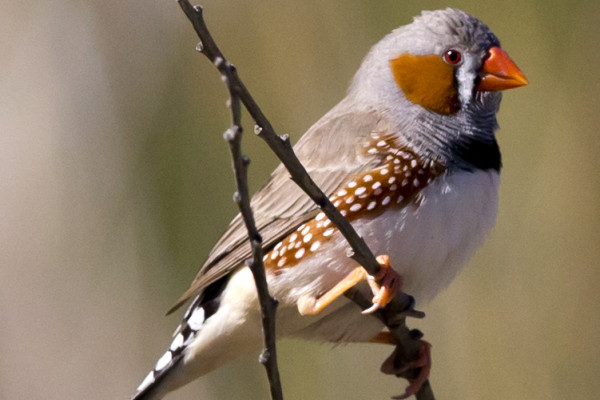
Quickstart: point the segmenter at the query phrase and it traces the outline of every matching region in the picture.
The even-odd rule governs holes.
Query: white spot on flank
[[[400,195],[397,200],[396,202],[399,204],[404,200],[404,197],[401,195]]]
[[[280,268],[284,266],[287,260],[287,257],[282,257],[279,261],[278,260],[277,267],[281,267]]]
[[[408,184],[408,180],[406,179],[404,179],[401,184],[403,187],[407,185]]]
[[[199,306],[194,310],[187,322],[189,326],[192,330],[196,331],[200,329],[204,321],[205,312],[203,308]]]
[[[279,242],[276,246],[275,244],[274,250],[278,250],[282,245],[282,242]]]
[[[417,161],[413,159],[410,164],[412,168],[415,168],[417,165]]]
[[[354,202],[355,201],[355,197],[354,196],[351,196],[347,197],[345,201],[347,203],[345,204],[350,204]]]
[[[413,185],[414,187],[418,187],[419,185],[420,184],[418,179],[416,177],[413,181]]]
[[[372,189],[374,190],[381,187],[381,182],[377,181],[372,184]]]
[[[389,178],[388,181],[389,184],[393,184],[395,182],[396,178],[396,177],[393,176]]]
[[[154,369],[157,371],[159,371],[163,369],[169,364],[172,359],[172,355],[170,351],[168,351],[164,353],[162,357],[158,360]]]
[[[373,180],[373,177],[369,174],[368,174],[364,176],[363,179],[364,182],[369,182]]]
[[[342,197],[347,195],[347,191],[344,189],[342,189],[337,192],[337,196]]]
[[[295,243],[294,248],[297,249],[301,247],[302,244],[303,243],[299,241]]]
[[[378,150],[376,148],[372,147],[368,149],[367,153],[370,154],[374,154],[378,153]]]
[[[383,175],[387,175],[389,173],[389,169],[387,168],[383,168],[382,170],[381,168],[380,174]]]
[[[340,200],[336,200],[333,204],[336,208],[341,204],[341,201]]]
[[[351,213],[352,212],[356,212],[360,210],[362,207],[363,206],[359,203],[357,203],[353,204],[350,208]]]
[[[305,235],[303,239],[304,243],[306,243],[310,242],[310,239],[311,241],[313,235],[309,233],[310,234]]]
[[[385,206],[389,204],[391,200],[390,196],[385,196],[382,201],[382,205]]]
[[[322,220],[325,216],[326,215],[322,212],[318,213],[316,217],[315,216],[316,221],[318,221]]]
[[[374,190],[373,195],[378,196],[384,191],[380,188],[378,188]]]
[[[272,259],[270,260],[275,260],[278,256],[278,252],[274,251],[271,254],[270,258]]]
[[[302,258],[305,253],[305,249],[303,248],[299,249],[295,254],[295,258],[298,259]]]
[[[358,185],[357,184],[355,181],[350,181],[352,182],[349,182],[347,186],[350,188],[353,188]]]
[[[301,234],[304,235],[305,235],[310,231],[310,227],[308,226],[307,226],[302,230]]]
[[[390,186],[390,191],[394,191],[397,190],[397,186],[398,185],[394,184]]]
[[[333,234],[334,230],[334,228],[329,228],[323,232],[323,236],[326,237],[331,236]]]
[[[184,338],[182,333],[179,333],[174,339],[169,349],[172,351],[175,351],[179,349],[183,344]]]
[[[388,144],[383,140],[379,140],[381,141],[377,142],[377,147],[384,147]]]
[[[313,242],[310,248],[310,251],[313,252],[317,250],[320,246],[321,245],[320,241],[316,241],[314,242]]]
[[[295,232],[294,235],[293,233],[289,240],[291,242],[289,243],[295,242],[298,236]]]
[[[347,211],[346,210],[342,210],[341,209],[340,214],[345,217],[347,215]]]
[[[287,247],[282,247],[284,248],[280,249],[279,254],[280,257],[284,255],[287,251],[288,250]]]
[[[141,391],[154,382],[154,373],[155,372],[151,371],[150,372],[145,378],[139,386],[138,385],[137,391]]]
[[[356,189],[354,193],[355,193],[355,195],[359,196],[365,193],[366,192],[366,188],[363,186],[361,186]]]
[[[376,202],[374,201],[372,201],[368,204],[367,209],[368,211],[373,210],[376,206]]]

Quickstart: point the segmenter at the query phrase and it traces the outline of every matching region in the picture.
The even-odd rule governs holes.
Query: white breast
[[[499,175],[496,171],[477,171],[456,173],[440,176],[421,192],[419,202],[400,209],[390,209],[372,219],[361,219],[354,222],[354,226],[376,255],[386,254],[390,256],[392,265],[404,278],[404,290],[415,297],[420,304],[430,300],[442,289],[447,286],[481,245],[494,224],[497,212]],[[357,265],[347,256],[348,246],[345,241],[332,238],[331,243],[322,247],[317,254],[294,268],[284,269],[281,275],[272,279],[271,284],[276,296],[284,303],[295,304],[299,296],[309,293],[317,295],[331,287]]]
[[[359,229],[375,254],[389,254],[393,266],[404,278],[404,290],[415,297],[419,303],[429,301],[441,290],[446,287],[467,263],[477,248],[481,246],[495,222],[498,204],[499,174],[495,171],[458,172],[440,177],[423,190],[421,202],[399,211],[388,210],[380,218],[374,219]],[[382,234],[385,234],[385,239],[381,241]]]

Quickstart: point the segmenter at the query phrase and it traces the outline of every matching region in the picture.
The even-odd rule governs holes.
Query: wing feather
[[[312,178],[326,195],[330,196],[340,186],[353,176],[363,171],[376,167],[382,162],[377,155],[368,155],[363,150],[362,144],[372,132],[386,132],[382,119],[375,112],[368,110],[357,110],[346,98],[310,128],[294,147],[294,151]],[[318,208],[308,196],[290,179],[287,171],[283,165],[278,165],[268,181],[253,197],[251,202],[257,227],[263,239],[263,249],[267,251],[303,223],[313,218],[318,213]],[[189,288],[171,309],[169,314],[191,297],[197,295],[207,286],[230,273],[251,256],[251,250],[243,220],[239,214],[233,220],[224,234],[214,247]]]

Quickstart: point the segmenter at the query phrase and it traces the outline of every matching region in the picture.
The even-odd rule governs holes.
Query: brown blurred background
[[[0,399],[127,399],[168,344],[182,312],[167,318],[162,315],[186,287],[235,211],[228,150],[220,135],[229,123],[225,89],[212,65],[194,50],[197,38],[175,1],[106,1],[100,2],[60,1],[5,2],[0,17],[0,388]],[[529,78],[530,86],[506,93],[499,117],[504,164],[498,224],[488,241],[455,283],[432,303],[422,306],[428,318],[410,323],[424,331],[434,350],[433,388],[440,399],[590,399],[600,397],[600,276],[599,79],[600,2],[506,0],[501,2],[456,1],[451,4],[483,19],[501,39],[504,47]],[[353,74],[369,47],[392,29],[409,22],[421,10],[448,6],[446,1],[316,1],[290,2],[205,0],[205,15],[214,35],[280,133],[290,133],[294,140],[342,97]],[[280,362],[286,399],[385,399],[402,391],[406,383],[380,374],[377,368],[392,348],[374,345],[330,346],[289,340],[280,342]],[[244,357],[172,395],[169,399],[268,399],[265,376],[254,355]],[[252,188],[257,188],[277,163],[264,144],[248,133],[243,147],[251,159]],[[245,116],[247,132],[253,126]]]

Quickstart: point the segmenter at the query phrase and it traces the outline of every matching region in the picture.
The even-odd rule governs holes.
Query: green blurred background
[[[64,1],[4,2],[0,20],[0,399],[127,399],[168,344],[182,312],[167,318],[162,316],[189,283],[211,247],[236,211],[231,199],[234,188],[227,146],[220,136],[229,124],[225,89],[212,65],[194,49],[198,39],[175,1],[106,1],[98,2]],[[589,1],[454,1],[227,1],[205,0],[205,15],[213,34],[280,133],[290,133],[294,141],[344,95],[348,83],[368,49],[390,30],[411,20],[420,10],[452,6],[463,9],[486,21],[530,80],[530,86],[506,93],[499,117],[504,164],[498,224],[484,247],[452,286],[424,308],[428,318],[410,324],[423,330],[433,346],[434,364],[431,380],[439,399],[590,399],[600,397],[600,282],[598,274],[600,211],[599,79],[600,3]],[[405,382],[380,374],[377,369],[392,348],[375,345],[332,346],[285,340],[280,345],[280,365],[286,399],[385,399],[404,390]],[[265,376],[253,353],[174,393],[169,399],[268,399]],[[251,160],[251,184],[255,190],[277,163],[262,141],[248,134],[243,145]],[[247,131],[253,125],[246,115]]]

